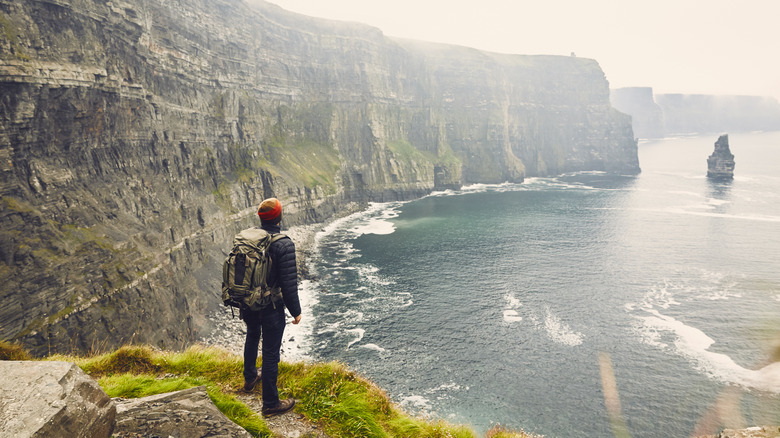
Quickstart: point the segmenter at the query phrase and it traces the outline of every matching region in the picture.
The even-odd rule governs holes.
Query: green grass
[[[417,163],[433,163],[437,161],[436,156],[429,152],[422,152],[416,148],[406,140],[396,140],[392,141],[388,141],[387,146],[393,153],[396,159],[403,161]]]
[[[284,364],[280,376],[281,385],[300,401],[299,411],[312,420],[323,424],[327,433],[333,436],[346,437],[453,437],[460,438],[475,437],[475,433],[469,428],[438,421],[431,422],[410,417],[392,404],[386,393],[374,384],[346,368],[343,364],[332,362],[321,364]]]
[[[6,360],[10,361],[21,360],[31,360],[32,358],[28,352],[20,345],[4,341],[0,341],[0,360]]]
[[[125,346],[109,353],[92,356],[77,356],[55,355],[44,359],[74,362],[96,380],[110,397],[134,398],[204,386],[209,396],[220,411],[255,437],[269,437],[273,435],[261,416],[234,396],[243,385],[243,359],[220,348],[195,346],[181,352],[167,352],[148,346]],[[338,362],[320,363],[291,363],[281,362],[278,384],[281,398],[294,397],[299,401],[295,409],[331,436],[338,437],[373,437],[473,438],[477,435],[467,426],[453,425],[443,421],[413,418],[394,405],[383,390]],[[29,360],[30,356],[19,346],[0,341],[0,360]],[[520,438],[528,435],[503,430],[493,438]]]
[[[461,161],[455,154],[449,146],[439,155],[426,151],[422,151],[418,149],[413,145],[404,139],[397,140],[388,141],[387,145],[397,159],[410,163],[429,163],[448,167],[452,167],[461,165]]]
[[[21,213],[32,213],[36,211],[34,208],[24,201],[18,199],[13,197],[5,196],[1,198],[5,207],[13,211]]]
[[[310,140],[291,140],[277,139],[267,145],[271,150],[276,165],[281,170],[290,175],[294,175],[305,187],[312,188],[318,187],[323,189],[325,194],[336,193],[336,177],[340,164],[338,153],[331,145],[320,144]]]
[[[12,51],[15,55],[17,59],[24,61],[30,61],[30,57],[23,51],[19,42],[19,35],[15,25],[11,20],[7,18],[5,14],[0,13],[0,29],[2,30],[0,33],[9,43]]]
[[[148,374],[120,374],[102,377],[97,381],[110,397],[136,398],[177,391],[199,386],[205,386],[209,397],[219,410],[235,423],[240,425],[253,436],[271,436],[272,433],[261,417],[236,398],[220,389],[213,381],[202,377],[182,377],[162,378]]]
[[[489,430],[485,433],[485,438],[543,438],[538,435],[533,435],[526,433],[522,431],[514,431],[506,428],[500,425],[495,425]]]

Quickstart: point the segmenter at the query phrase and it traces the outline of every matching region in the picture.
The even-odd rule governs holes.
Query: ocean
[[[480,433],[496,424],[553,437],[607,437],[623,426],[632,437],[681,437],[755,425],[780,424],[780,361],[780,311],[780,132],[729,135],[736,164],[734,181],[717,182],[706,179],[706,158],[712,153],[717,136],[693,136],[639,142],[641,173],[637,176],[584,172],[548,178],[528,178],[523,184],[473,185],[458,191],[437,192],[416,201],[374,204],[367,210],[333,223],[316,235],[316,251],[309,261],[316,279],[302,284],[306,322],[287,335],[302,358],[342,361],[386,390],[393,400],[414,414],[469,424]]]

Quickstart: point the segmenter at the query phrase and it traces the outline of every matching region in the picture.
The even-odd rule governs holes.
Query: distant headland
[[[610,101],[616,109],[631,116],[634,135],[638,138],[659,138],[683,134],[716,134],[724,132],[780,131],[780,102],[773,97],[755,96],[685,94],[656,94],[651,87],[628,87],[610,90]]]

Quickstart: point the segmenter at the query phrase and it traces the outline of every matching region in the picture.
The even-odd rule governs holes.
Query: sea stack
[[[714,152],[707,159],[708,167],[707,177],[712,179],[721,180],[732,180],[735,166],[734,157],[729,148],[728,135],[724,134],[719,137],[715,144]]]

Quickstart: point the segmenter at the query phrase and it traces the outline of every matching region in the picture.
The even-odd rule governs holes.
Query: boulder
[[[117,408],[117,415],[114,437],[121,438],[157,436],[179,438],[191,438],[208,437],[213,438],[252,437],[249,433],[226,417],[212,402],[203,386],[184,390],[134,399],[114,398]]]
[[[0,361],[0,436],[9,437],[78,437],[101,438],[111,436],[116,413],[116,409],[113,402],[94,380],[73,363],[48,361]]]

